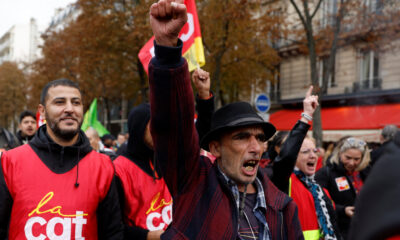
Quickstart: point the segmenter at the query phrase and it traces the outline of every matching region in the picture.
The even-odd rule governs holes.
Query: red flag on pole
[[[204,51],[202,41],[199,21],[198,20],[197,12],[195,2],[194,0],[185,0],[185,4],[187,8],[188,21],[183,27],[178,37],[183,41],[183,57],[188,61],[189,71],[193,71],[198,66],[203,66],[205,63]],[[139,53],[139,58],[146,72],[148,72],[148,66],[151,59],[154,55],[154,47],[153,43],[154,39],[154,35],[142,48]]]

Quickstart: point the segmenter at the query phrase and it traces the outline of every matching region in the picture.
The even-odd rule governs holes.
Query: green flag
[[[84,132],[85,131],[90,127],[94,128],[98,133],[100,137],[101,137],[106,134],[109,134],[109,131],[98,121],[97,116],[97,98],[95,98],[91,104],[87,112],[85,113],[83,122],[81,128]]]

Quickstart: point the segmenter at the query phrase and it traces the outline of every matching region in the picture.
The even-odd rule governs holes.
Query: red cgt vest
[[[106,156],[93,151],[87,154],[79,163],[79,187],[74,186],[77,175],[77,165],[66,173],[60,174],[52,172],[39,158],[30,146],[27,144],[4,153],[1,162],[4,174],[5,180],[13,200],[9,233],[9,239],[97,239],[97,224],[96,211],[99,204],[106,196],[114,174],[113,166],[111,160]]]
[[[319,240],[321,237],[321,231],[320,231],[313,197],[310,191],[308,190],[293,172],[290,177],[289,184],[289,196],[293,198],[296,203],[298,207],[298,214],[303,233],[305,240]],[[323,189],[325,193],[331,199],[329,194],[326,189]]]
[[[123,186],[125,199],[124,212],[124,219],[127,224],[131,226],[134,225],[151,231],[160,230],[165,230],[172,221],[172,197],[165,183],[164,179],[155,179],[147,174],[134,163],[128,159],[120,155],[114,162],[117,176],[119,177]]]

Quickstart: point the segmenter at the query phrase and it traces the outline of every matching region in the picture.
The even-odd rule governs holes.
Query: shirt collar
[[[257,191],[257,200],[255,206],[253,210],[257,210],[259,208],[263,209],[265,212],[267,209],[264,191],[261,181],[256,176],[254,183],[255,186]],[[237,209],[239,209],[239,205],[240,197],[238,188],[236,183],[227,176],[220,168],[218,164],[217,165],[218,171],[220,172],[224,179],[226,184],[228,185],[232,193],[235,198],[236,206],[237,204]]]

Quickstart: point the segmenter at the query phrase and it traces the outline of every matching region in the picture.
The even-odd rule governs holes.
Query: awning
[[[380,129],[389,124],[394,124],[400,127],[400,103],[394,104],[367,105],[363,106],[347,106],[328,108],[322,108],[321,112],[322,122],[322,128],[324,132],[324,141],[326,133],[333,133],[338,136],[346,133],[353,133],[350,135],[369,135],[370,137],[375,139]],[[279,131],[289,131],[300,118],[300,115],[303,109],[286,109],[270,114],[269,120]]]

